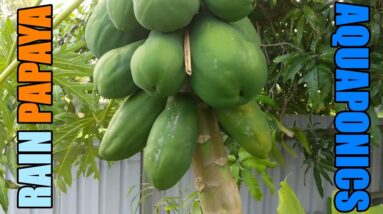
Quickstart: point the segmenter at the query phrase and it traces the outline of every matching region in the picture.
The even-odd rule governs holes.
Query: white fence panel
[[[103,161],[99,162],[101,179],[99,181],[89,178],[80,178],[74,181],[67,194],[61,194],[56,196],[54,209],[48,210],[25,210],[16,208],[16,191],[12,189],[9,193],[10,206],[8,214],[118,214],[149,214],[153,213],[153,207],[163,196],[178,196],[182,190],[189,189],[189,192],[194,191],[194,178],[193,174],[190,170],[181,181],[180,184],[169,190],[160,192],[156,191],[140,205],[139,203],[140,189],[140,183],[146,181],[144,176],[141,177],[142,168],[140,154],[138,154],[130,159],[115,163],[110,167]],[[326,214],[327,197],[330,196],[334,188],[325,182],[324,189],[325,197],[322,199],[317,192],[314,179],[311,171],[304,176],[305,167],[302,167],[303,156],[295,158],[288,154],[284,154],[287,166],[269,170],[278,191],[279,183],[287,177],[290,184],[302,203],[307,214]],[[277,192],[272,195],[266,187],[262,186],[264,194],[264,200],[255,202],[244,185],[241,189],[243,212],[245,214],[275,214],[278,203],[278,196]],[[370,191],[377,191],[382,190],[383,173],[382,166],[383,161],[382,156],[383,145],[379,149],[375,149],[372,157],[370,170],[372,178],[372,182],[370,187]],[[306,127],[308,121],[307,117],[287,117],[285,124],[289,127],[295,125],[301,128]],[[331,124],[331,119],[324,117],[312,117],[314,123],[319,122],[319,126],[323,128],[328,128]],[[9,173],[7,177],[14,180]],[[134,189],[128,194],[131,188]]]

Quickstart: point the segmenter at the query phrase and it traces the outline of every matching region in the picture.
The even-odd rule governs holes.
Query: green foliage
[[[326,5],[312,1],[303,1],[290,6],[289,11],[287,11],[280,17],[275,17],[267,18],[269,22],[263,22],[257,18],[253,20],[258,23],[263,46],[269,60],[269,64],[271,76],[268,85],[265,89],[269,96],[273,98],[280,107],[277,112],[281,114],[288,113],[298,113],[302,114],[313,113],[329,113],[332,106],[328,105],[332,97],[332,64],[334,49],[330,47],[330,36],[334,29],[325,23],[331,21],[332,10]],[[279,8],[283,3],[279,3],[275,7],[263,8],[264,12],[268,10],[277,13],[275,10],[284,10],[284,8]]]
[[[315,127],[315,124],[310,123],[309,129],[304,133],[300,131],[301,134],[305,134],[306,138],[310,140],[310,149],[312,152],[310,153],[303,149],[303,153],[305,157],[303,163],[306,167],[305,174],[307,174],[310,168],[312,168],[314,177],[318,192],[322,198],[324,195],[322,184],[322,180],[324,179],[332,185],[333,185],[332,179],[332,175],[335,171],[334,164],[334,149],[333,140],[334,132],[329,132],[330,126],[326,129],[319,129]]]
[[[111,103],[107,111],[105,111],[106,102],[100,102],[100,98],[96,95],[91,79],[94,66],[93,63],[93,55],[86,48],[85,42],[81,39],[84,35],[85,18],[88,12],[87,10],[79,9],[84,13],[79,13],[74,16],[70,16],[56,30],[57,35],[54,43],[55,47],[54,52],[55,58],[53,66],[50,68],[54,73],[54,92],[53,90],[54,104],[52,110],[54,113],[54,122],[52,126],[54,137],[53,141],[55,162],[54,171],[56,175],[55,183],[62,191],[66,192],[67,186],[72,184],[73,177],[72,172],[74,166],[77,166],[77,176],[81,175],[99,177],[98,167],[96,163],[96,159],[98,155],[98,147],[94,142],[101,139],[103,131],[112,115],[111,112],[116,109],[118,103]]]
[[[174,214],[182,213],[193,214],[202,214],[199,198],[198,200],[198,192],[193,189],[189,187],[182,189],[179,184],[179,193],[175,196],[168,196],[164,197],[157,202],[156,203],[150,213],[154,213],[157,214],[161,213]],[[139,207],[154,194],[157,190],[149,183],[144,183],[139,186],[135,185],[130,188],[128,196],[132,198],[130,206],[131,208],[130,213],[134,214],[139,213]],[[131,203],[137,199],[138,202],[136,207]],[[133,195],[133,190],[138,189],[136,188],[140,188],[140,191],[134,191],[137,193]]]
[[[42,66],[42,69],[54,71],[54,85],[53,89],[54,105],[50,107],[44,107],[44,110],[50,110],[54,112],[54,122],[52,126],[46,125],[16,125],[16,111],[18,103],[16,101],[16,91],[17,85],[15,76],[16,69],[9,78],[0,84],[0,94],[1,98],[0,107],[0,120],[2,124],[0,130],[0,166],[3,172],[7,167],[15,178],[16,176],[17,162],[16,164],[15,135],[16,130],[52,129],[54,134],[53,142],[55,162],[54,171],[56,176],[55,185],[65,192],[68,185],[72,185],[72,174],[73,166],[77,166],[77,176],[82,175],[100,177],[96,160],[98,153],[98,146],[94,142],[102,138],[102,133],[116,108],[118,103],[111,103],[107,111],[105,109],[107,102],[96,95],[91,80],[94,64],[93,56],[87,49],[83,41],[85,21],[90,9],[79,7],[78,13],[70,15],[54,32],[54,54],[55,58],[53,66]],[[14,17],[1,17],[2,28],[0,40],[0,70],[3,71],[15,57],[13,46],[16,36]],[[6,197],[2,197],[7,189],[18,187],[10,181],[5,179],[5,175],[1,172],[0,185],[6,184],[7,188],[1,188],[0,204],[6,210],[8,202]]]
[[[297,197],[287,182],[287,180],[280,182],[280,187],[281,187],[278,194],[279,198],[279,204],[277,209],[277,213],[280,214],[305,214],[305,212]]]
[[[258,178],[260,178],[264,184],[268,187],[271,193],[275,193],[275,187],[271,178],[268,173],[268,168],[275,168],[277,165],[277,163],[268,159],[262,159],[256,158],[247,152],[242,148],[237,143],[234,139],[228,137],[224,143],[229,146],[230,152],[228,158],[231,171],[239,187],[243,183],[246,185],[253,198],[256,200],[261,200],[263,197],[263,193],[258,182]],[[253,173],[256,172],[256,174]]]
[[[1,122],[0,129],[0,204],[5,212],[8,208],[8,198],[7,194],[10,181],[6,177],[6,173],[7,165],[13,175],[15,175],[16,171],[15,144],[15,138],[14,140],[15,133],[16,111],[15,94],[16,92],[15,81],[0,83],[0,124]],[[13,54],[12,49],[15,33],[15,25],[10,17],[1,16],[0,22],[3,30],[0,33],[0,70],[2,70],[9,64],[9,59]]]
[[[336,49],[330,46],[331,35],[335,30],[335,26],[330,24],[334,19],[334,8],[330,7],[335,1],[312,0],[294,1],[273,1],[259,1],[255,10],[251,16],[252,21],[259,32],[263,49],[269,64],[269,80],[261,95],[256,100],[264,104],[263,108],[267,110],[276,117],[276,126],[272,155],[278,163],[283,164],[283,159],[280,154],[280,147],[293,156],[297,156],[297,151],[303,153],[305,157],[303,164],[307,173],[312,170],[319,195],[323,196],[323,182],[326,181],[332,184],[332,179],[334,155],[333,150],[334,145],[333,140],[334,133],[331,127],[321,129],[311,122],[308,130],[292,129],[292,136],[278,120],[282,119],[285,114],[304,115],[317,115],[334,116],[337,111],[345,110],[345,105],[335,104],[333,97],[334,71],[335,69],[333,59]],[[371,50],[371,102],[372,106],[369,112],[372,124],[370,130],[371,138],[374,145],[379,145],[382,139],[381,126],[376,110],[382,105],[383,100],[379,92],[383,90],[382,77],[378,70],[382,67],[382,43],[378,41],[382,34],[382,16],[379,8],[383,6],[383,1],[347,1],[362,4],[369,4],[371,8],[371,20],[368,26],[371,30],[371,40],[369,46]],[[296,139],[296,143],[289,145],[285,140],[286,136]]]
[[[1,168],[0,175],[0,204],[4,211],[6,211],[8,208],[8,189],[6,186],[5,172],[3,168]]]
[[[252,20],[258,28],[266,55],[269,63],[270,77],[264,93],[272,98],[280,108],[274,110],[276,114],[282,115],[286,113],[297,114],[317,114],[332,115],[336,112],[333,96],[333,73],[334,69],[333,58],[336,49],[330,46],[330,38],[336,27],[330,24],[334,18],[334,9],[329,6],[335,2],[308,0],[304,1],[278,1],[274,7],[260,2],[252,16]],[[371,79],[373,83],[371,87],[372,105],[376,107],[383,103],[381,97],[377,92],[383,89],[381,76],[378,71],[382,64],[382,43],[378,42],[382,29],[382,21],[379,9],[383,3],[379,1],[370,1],[372,19],[369,25],[373,35],[370,43],[371,51]]]

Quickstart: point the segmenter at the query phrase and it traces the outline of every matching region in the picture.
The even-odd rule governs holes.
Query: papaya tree
[[[176,3],[166,0],[100,0],[84,5],[82,0],[75,0],[54,17],[54,63],[51,68],[54,72],[53,104],[54,120],[52,127],[54,132],[55,186],[65,192],[73,181],[72,169],[76,166],[78,176],[84,175],[99,178],[98,158],[111,161],[123,160],[143,150],[144,173],[155,188],[162,190],[175,186],[189,168],[195,173],[195,196],[199,197],[189,208],[196,212],[202,209],[204,213],[242,213],[239,188],[244,182],[255,200],[261,200],[263,195],[255,173],[259,176],[272,193],[276,189],[268,172],[278,165],[285,165],[282,149],[293,155],[303,153],[307,173],[312,167],[318,192],[323,197],[323,182],[332,183],[333,161],[333,133],[327,129],[317,129],[314,124],[307,130],[283,126],[284,115],[319,115],[332,116],[346,107],[333,102],[333,58],[335,50],[330,47],[330,39],[335,27],[330,24],[334,18],[333,5],[335,1],[315,0],[222,1],[208,0],[180,0]],[[16,123],[17,96],[15,47],[16,43],[15,8],[32,5],[28,2],[17,5],[7,2],[7,13],[1,13],[0,64],[0,161],[0,204],[5,211],[8,206],[7,191],[19,188],[15,182],[6,179],[5,171],[9,170],[14,177],[17,172],[15,133],[19,129],[31,130],[44,129],[47,125],[21,125]],[[383,61],[381,38],[382,24],[380,10],[383,6],[383,1],[349,1],[371,5],[371,57],[372,106],[370,113],[373,122],[370,131],[376,146],[381,140],[377,109],[381,106],[382,76],[379,72]],[[298,201],[286,182],[282,182],[278,212],[282,213]],[[288,145],[285,139],[295,139],[296,143]],[[173,209],[181,207],[181,201]]]

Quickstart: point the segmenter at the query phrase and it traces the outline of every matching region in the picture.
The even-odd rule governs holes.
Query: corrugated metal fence
[[[80,178],[72,183],[73,185],[66,194],[56,194],[54,208],[49,210],[25,210],[16,208],[16,191],[10,191],[9,196],[10,204],[9,213],[14,214],[119,214],[133,214],[137,213],[148,214],[154,213],[153,210],[154,205],[164,196],[179,196],[182,191],[186,189],[194,190],[194,178],[192,172],[188,173],[177,186],[167,191],[160,192],[156,191],[149,197],[141,203],[139,203],[141,176],[141,158],[139,154],[130,159],[116,163],[110,167],[103,161],[99,162],[101,177],[99,181],[89,178]],[[277,168],[270,171],[270,173],[276,186],[287,177],[290,184],[296,193],[308,214],[326,214],[327,200],[334,188],[326,183],[324,186],[325,197],[322,199],[317,192],[311,171],[304,177],[304,169],[301,164],[304,159],[302,156],[295,158],[288,154],[284,154],[286,158],[286,166]],[[245,187],[241,188],[241,192],[244,214],[275,214],[278,203],[278,194],[271,194],[266,187],[262,186],[264,197],[263,201],[256,202],[253,200]],[[375,191],[382,190],[383,175],[382,164],[383,147],[374,150],[373,158],[371,162],[371,169],[372,183],[370,187],[370,191]],[[289,127],[296,126],[302,128],[306,128],[309,120],[306,116],[298,117],[294,116],[285,118],[285,124]],[[311,122],[319,127],[328,128],[331,124],[331,119],[324,117],[313,117]]]

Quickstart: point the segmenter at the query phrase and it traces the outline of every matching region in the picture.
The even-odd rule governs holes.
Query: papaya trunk
[[[201,204],[204,214],[242,214],[240,194],[236,183],[232,175],[228,164],[226,152],[224,146],[223,139],[216,119],[211,109],[202,103],[198,107],[199,131],[199,135],[197,149],[193,159],[193,168],[196,176],[195,183],[197,189],[199,193]]]

